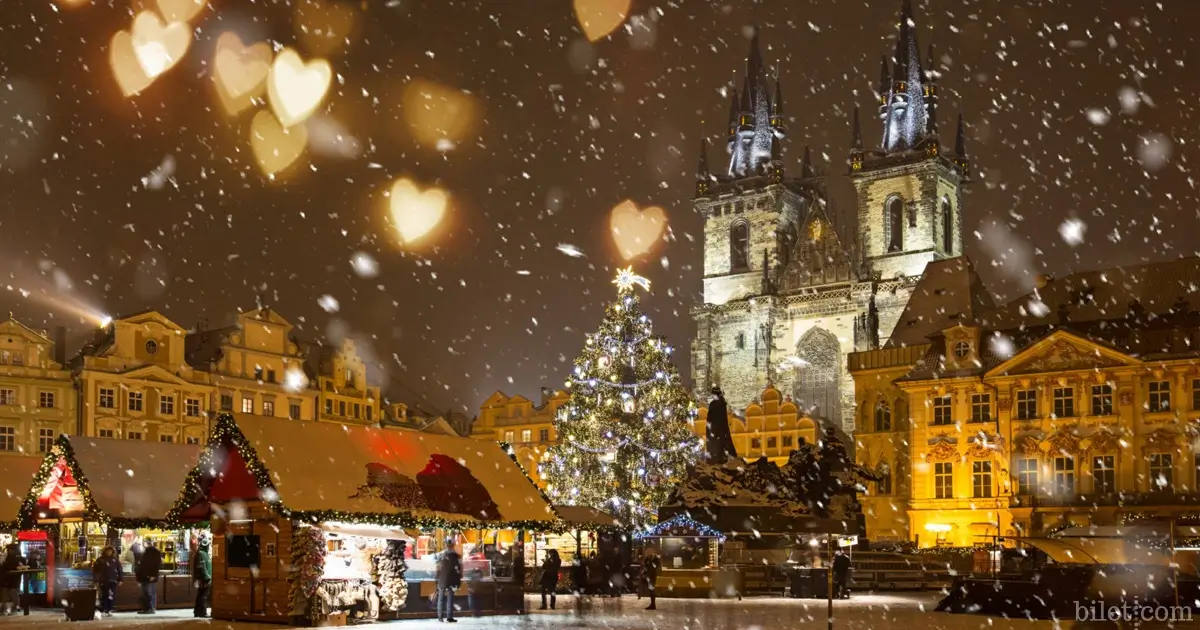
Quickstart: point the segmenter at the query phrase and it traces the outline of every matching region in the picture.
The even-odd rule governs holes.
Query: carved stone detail
[[[1032,437],[1026,436],[1018,441],[1018,451],[1024,455],[1038,455],[1042,452],[1039,440]]]
[[[1073,456],[1079,453],[1079,439],[1074,435],[1066,431],[1060,431],[1047,440],[1044,444],[1047,450],[1053,453],[1065,453],[1066,455]]]
[[[947,442],[939,442],[931,447],[925,458],[927,462],[936,462],[957,461],[960,457],[956,446]]]
[[[1089,454],[1100,454],[1114,452],[1118,450],[1119,442],[1117,438],[1111,434],[1105,431],[1101,431],[1080,441],[1080,445],[1085,452]]]
[[[1022,372],[1056,372],[1114,366],[1116,362],[1096,354],[1083,351],[1073,344],[1060,339],[1039,356],[1019,366],[1015,371]]]

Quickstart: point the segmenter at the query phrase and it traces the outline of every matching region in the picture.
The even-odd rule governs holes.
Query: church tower
[[[852,145],[850,155],[850,175],[856,191],[859,229],[859,252],[863,267],[875,278],[885,280],[920,276],[928,262],[963,254],[961,211],[964,185],[969,182],[969,160],[966,154],[963,124],[960,114],[953,157],[946,155],[938,135],[938,75],[932,45],[922,63],[911,0],[902,0],[895,51],[891,59],[883,58],[878,89],[879,114],[882,125],[879,149],[864,149],[857,108],[854,115]]]

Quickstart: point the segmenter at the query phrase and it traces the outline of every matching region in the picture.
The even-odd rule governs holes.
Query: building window
[[[731,269],[746,269],[749,265],[749,229],[748,224],[744,221],[739,221],[731,227],[730,238],[730,251]]]
[[[893,197],[886,202],[884,215],[885,239],[887,243],[887,253],[898,252],[903,249],[903,217],[904,201],[898,197]]]
[[[191,398],[187,398],[185,401],[185,414],[189,417],[199,417],[201,414],[201,403],[199,399]]]
[[[1164,411],[1169,411],[1171,407],[1170,396],[1170,387],[1168,381],[1154,381],[1149,383],[1149,392],[1148,399],[1149,411],[1153,412]]]
[[[813,417],[839,418],[841,399],[839,380],[841,367],[845,362],[839,341],[831,332],[821,328],[814,328],[805,333],[798,344],[796,356],[804,362],[795,372],[793,384],[793,398],[799,407]]]
[[[55,408],[55,392],[44,392],[39,392],[39,407],[44,408]]]
[[[976,423],[991,422],[991,407],[990,394],[985,393],[979,394],[971,394],[971,422]]]
[[[11,361],[11,351],[5,350],[0,350],[0,365],[8,365]]]
[[[1037,418],[1037,390],[1018,390],[1016,393],[1016,417],[1020,420],[1029,420]]]
[[[892,492],[892,478],[890,472],[885,472],[880,476],[880,480],[876,484],[876,495],[890,495]]]
[[[735,345],[738,350],[744,350],[746,346],[746,342],[745,333],[739,332],[736,336],[735,341]]]
[[[953,209],[948,198],[943,197],[941,205],[942,215],[942,246],[945,253],[951,256],[954,252],[953,241],[953,228],[954,222]]]
[[[328,416],[333,414],[333,401],[330,399],[325,399],[325,412]]]
[[[200,444],[200,438],[195,436],[185,436],[185,444],[192,445],[196,445]]]
[[[263,382],[264,370],[261,366],[256,366],[254,370],[254,378],[256,381]]]
[[[103,438],[110,438],[110,439],[115,437],[115,431],[111,429],[100,429],[98,432],[98,437]]]
[[[275,403],[271,400],[263,400],[263,415],[269,417],[274,417],[274,409]]]
[[[1192,379],[1192,409],[1200,411],[1200,379]]]
[[[539,429],[539,442],[549,442],[549,429],[542,428],[544,429]]]
[[[884,400],[880,400],[875,407],[875,431],[891,431],[892,426],[891,421],[891,412],[889,404]]]
[[[115,408],[115,390],[108,388],[99,388],[99,395],[98,406],[101,408],[111,409]]]
[[[933,399],[933,425],[948,425],[953,424],[952,417],[952,399],[950,395],[945,395]]]
[[[300,419],[301,413],[301,407],[300,403],[294,402],[289,403],[289,418],[296,420]]]
[[[361,408],[359,403],[354,403],[352,407],[352,416],[356,419],[360,418]]]
[[[1093,416],[1108,416],[1113,414],[1113,392],[1110,384],[1092,386],[1092,399],[1091,403]]]
[[[342,417],[346,417],[347,406],[345,401],[338,401],[338,415]]]
[[[160,396],[160,415],[167,416],[174,415],[174,396]]]
[[[154,340],[147,340],[144,345],[146,353],[152,356],[157,354],[159,348],[158,343]]]
[[[1193,492],[1200,492],[1200,453],[1196,453],[1194,456],[1194,460],[1195,484],[1193,487]]]
[[[143,410],[143,406],[144,394],[141,392],[128,392],[128,410],[140,412]]]
[[[21,352],[14,352],[12,356],[12,365],[17,366],[23,366],[25,363],[24,358],[24,354]]]
[[[220,406],[221,410],[226,411],[232,411],[233,407],[233,398],[232,394],[222,393],[220,397]]]
[[[161,434],[159,437],[159,441],[162,443],[175,443],[175,436],[171,434]]]
[[[1172,455],[1168,453],[1151,453],[1149,461],[1150,491],[1167,492],[1172,491],[1173,485],[1173,476]]]
[[[373,407],[367,405],[364,410],[365,412],[365,417],[366,421],[371,422],[373,417]]]
[[[504,432],[504,442],[510,444],[514,443],[514,435],[515,437],[514,431],[509,430]]]
[[[1054,470],[1054,491],[1056,496],[1065,497],[1069,497],[1075,495],[1075,468],[1074,459],[1069,457],[1056,457],[1053,462]]]
[[[242,413],[253,414],[254,412],[254,399],[250,397],[243,397],[242,402],[241,409]]]
[[[1074,393],[1072,387],[1053,388],[1053,402],[1054,416],[1058,418],[1067,417],[1072,417],[1075,415],[1074,408]]]
[[[52,428],[40,428],[38,436],[38,450],[42,453],[49,453],[53,447],[56,437],[56,430]]]
[[[128,440],[141,441],[143,438],[143,433],[139,431],[126,431],[126,437]]]
[[[16,390],[9,388],[0,388],[0,405],[16,405],[17,401]]]
[[[268,369],[267,372],[266,381],[270,383],[276,383],[276,371],[273,369]]]
[[[940,462],[935,463],[934,476],[935,498],[940,499],[948,499],[953,498],[953,463],[949,462]]]
[[[767,449],[772,450],[777,448],[777,437],[767,437]]]
[[[782,439],[783,447],[786,448],[792,448],[794,440],[793,436],[789,435],[785,435]]]
[[[970,354],[971,348],[970,343],[966,341],[959,341],[954,344],[953,350],[955,358],[961,360],[966,358]]]
[[[15,437],[16,433],[16,428],[12,426],[0,426],[0,451],[16,451],[16,441]]]
[[[1038,460],[1034,458],[1023,458],[1017,460],[1018,495],[1031,496],[1037,496],[1038,476]]]
[[[751,439],[751,450],[756,451],[761,450],[762,444],[761,438],[755,437]]]
[[[973,461],[972,466],[973,496],[976,498],[991,498],[992,494],[992,465],[991,461]]]
[[[1102,495],[1113,494],[1116,492],[1115,476],[1115,456],[1109,455],[1095,456],[1093,459],[1092,474],[1093,478],[1093,493]]]
[[[344,373],[344,382],[347,387],[354,387],[354,382],[353,373],[351,368],[345,368]]]
[[[523,429],[521,432],[521,443],[528,443],[532,442],[532,429]]]

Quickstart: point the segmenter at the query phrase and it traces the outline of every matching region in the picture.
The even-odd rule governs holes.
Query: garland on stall
[[[638,540],[650,537],[688,537],[714,537],[724,541],[725,536],[722,532],[708,525],[699,522],[686,515],[681,514],[665,521],[661,521],[652,527],[638,531],[634,537]]]
[[[314,623],[324,614],[316,596],[324,571],[326,546],[324,533],[319,528],[303,526],[293,526],[291,545],[291,561],[288,579],[289,584],[290,614],[293,618],[302,618]]]

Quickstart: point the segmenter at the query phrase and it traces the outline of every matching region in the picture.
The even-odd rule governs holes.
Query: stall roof
[[[77,473],[86,477],[88,488],[97,508],[111,518],[164,520],[179,498],[185,479],[198,462],[202,450],[202,446],[131,440],[71,436],[67,438],[78,467]]]
[[[1151,547],[1127,537],[1085,537],[1081,536],[1063,537],[1051,538],[1005,538],[1030,545],[1044,552],[1055,562],[1061,564],[1081,564],[1092,565],[1101,564],[1124,565],[1164,565],[1170,563],[1170,552],[1166,549]]]
[[[12,523],[18,520],[20,509],[30,490],[30,480],[36,476],[42,462],[43,458],[35,456],[13,455],[9,456],[0,456],[0,523]]]
[[[607,513],[592,507],[582,506],[564,506],[560,505],[553,507],[563,522],[569,525],[580,527],[619,527],[619,522],[616,518]]]
[[[218,419],[218,424],[231,418],[265,467],[284,507],[295,512],[343,512],[359,514],[435,516],[448,520],[478,523],[557,522],[557,515],[539,490],[499,443],[402,429],[295,421],[231,413]]]

